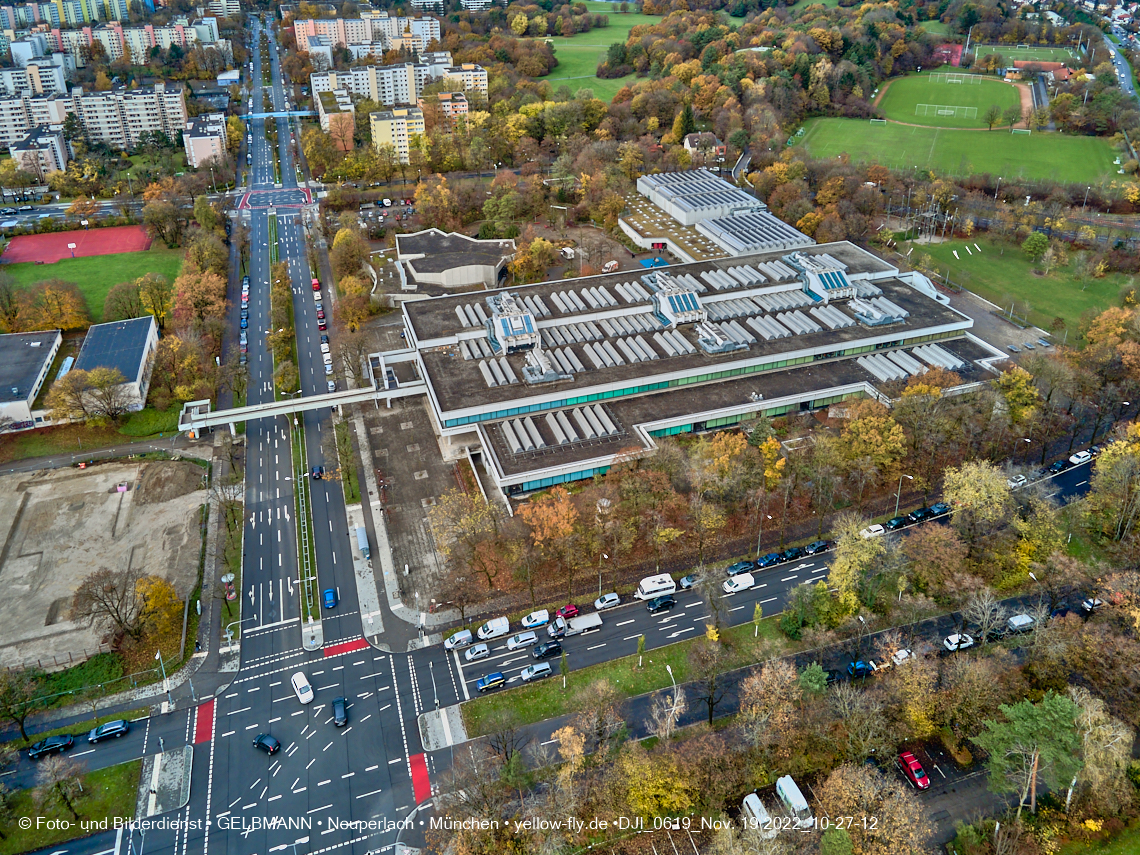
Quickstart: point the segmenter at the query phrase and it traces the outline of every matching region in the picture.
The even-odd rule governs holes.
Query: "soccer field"
[[[1003,111],[1012,106],[1020,106],[1020,97],[1016,87],[991,76],[961,74],[955,75],[963,83],[949,83],[946,79],[955,79],[952,72],[942,72],[935,74],[911,75],[895,79],[890,82],[878,105],[883,116],[900,122],[950,128],[987,128],[983,118],[987,109],[995,104]]]
[[[1013,60],[1026,60],[1066,62],[1075,58],[1070,49],[1061,47],[1045,47],[1033,46],[1025,48],[1018,48],[1012,45],[978,45],[972,49],[976,59],[991,54],[1001,54],[1003,58],[1012,63]]]
[[[1007,130],[975,131],[913,127],[894,124],[872,124],[865,120],[822,118],[806,121],[804,135],[798,145],[815,158],[827,158],[846,153],[853,161],[878,163],[893,169],[909,170],[917,167],[952,176],[988,173],[1001,176],[1007,182],[1019,179],[1048,180],[1070,183],[1095,182],[1115,176],[1115,148],[1104,138],[1037,133],[1029,134],[1010,134]]]

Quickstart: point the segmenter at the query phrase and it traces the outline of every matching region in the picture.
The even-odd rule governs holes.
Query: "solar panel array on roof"
[[[667,297],[670,306],[675,313],[698,311],[699,307],[693,295],[687,292],[682,292],[677,294],[672,294]]]
[[[818,277],[825,290],[845,289],[850,287],[850,283],[845,276],[842,271],[836,270],[832,271],[825,271],[818,274]]]
[[[798,248],[815,244],[811,238],[766,211],[748,213],[739,213],[732,216],[713,218],[697,224],[696,229],[733,255],[743,255],[758,252]]]

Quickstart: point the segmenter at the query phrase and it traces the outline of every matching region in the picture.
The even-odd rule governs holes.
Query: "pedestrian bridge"
[[[251,113],[240,116],[241,119],[246,120],[261,118],[279,118],[302,117],[310,117],[318,115],[313,111],[280,111],[274,112]]]

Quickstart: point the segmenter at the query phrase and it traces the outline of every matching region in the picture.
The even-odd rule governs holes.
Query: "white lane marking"
[[[363,798],[369,796],[381,793],[382,791],[381,789],[377,789],[377,790],[361,794],[356,796],[357,799]]]

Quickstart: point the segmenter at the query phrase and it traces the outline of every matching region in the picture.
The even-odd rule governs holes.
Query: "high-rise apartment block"
[[[369,117],[373,145],[378,148],[383,144],[391,145],[395,149],[397,160],[401,163],[410,163],[410,144],[413,136],[425,134],[425,127],[422,111],[416,106],[371,113]]]
[[[417,53],[423,51],[434,41],[439,41],[441,32],[439,19],[432,17],[394,17],[381,10],[363,10],[361,19],[308,19],[294,21],[294,32],[298,51],[309,51],[308,39],[314,36],[325,36],[337,47],[380,44],[383,51],[404,47]]]
[[[470,92],[485,98],[488,90],[488,79],[486,70],[476,64],[451,65],[451,55],[447,52],[438,52],[429,55],[433,61],[386,66],[370,65],[352,67],[344,71],[333,71],[311,75],[311,90],[314,94],[341,89],[353,96],[370,99],[386,106],[416,105],[426,84],[435,80],[450,80]]]

